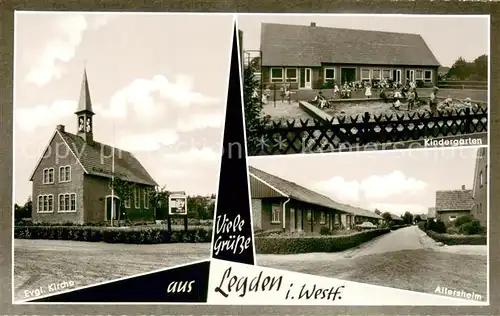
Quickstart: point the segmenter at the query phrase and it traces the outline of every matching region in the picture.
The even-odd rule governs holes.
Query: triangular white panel
[[[208,303],[220,305],[339,305],[356,306],[419,305],[434,306],[438,305],[459,306],[474,306],[489,305],[485,302],[471,299],[428,293],[423,293],[337,279],[321,277],[294,272],[218,260],[212,260],[210,271],[208,294]]]

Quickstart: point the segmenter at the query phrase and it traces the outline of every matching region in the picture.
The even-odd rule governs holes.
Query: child
[[[399,90],[395,90],[394,95],[394,99],[398,100],[402,98],[402,95],[400,91]]]
[[[369,84],[367,84],[365,88],[365,94],[366,98],[371,98],[372,94],[371,89],[371,85]]]
[[[470,97],[467,97],[464,101],[463,103],[464,105],[469,107],[472,106],[472,101]]]
[[[400,109],[401,103],[398,98],[397,100],[396,98],[396,100],[393,106],[394,106],[395,109],[398,110]]]
[[[291,87],[287,87],[286,92],[285,90],[285,94],[286,100],[287,100],[290,105],[291,103],[291,93],[292,95],[290,88]]]
[[[283,84],[280,89],[280,92],[281,102],[284,102],[285,96],[286,88],[285,84]]]
[[[415,93],[413,89],[411,89],[408,94],[408,111],[411,111],[413,108],[415,100]]]
[[[262,100],[263,104],[267,104],[268,97],[271,95],[271,91],[269,87],[270,86],[266,86],[266,87],[262,95]]]
[[[315,102],[316,102],[320,109],[324,108],[326,104],[326,100],[323,95],[322,91],[319,91],[314,100],[312,101]]]
[[[449,97],[451,96],[448,96],[443,103],[445,106],[452,106],[453,102],[452,98]]]
[[[337,84],[334,84],[334,95],[337,96],[340,94],[340,90]]]
[[[388,98],[387,94],[384,88],[382,88],[382,89],[379,96],[382,100],[386,101]]]
[[[431,111],[433,114],[437,112],[437,93],[439,89],[438,87],[434,87],[430,95],[430,99],[429,103]]]

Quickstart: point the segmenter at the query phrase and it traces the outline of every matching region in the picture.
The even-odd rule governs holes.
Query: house
[[[486,227],[487,225],[488,209],[487,205],[488,193],[487,187],[488,177],[488,152],[487,147],[480,147],[477,152],[473,184],[473,190],[472,195],[474,199],[474,204],[472,208],[471,213],[475,219],[479,220],[482,226]]]
[[[397,215],[390,213],[392,222],[397,225],[401,225],[404,224],[404,219]]]
[[[339,83],[387,79],[403,83],[410,81],[415,82],[419,81],[426,86],[437,85],[438,68],[440,64],[421,35],[324,27],[317,26],[314,22],[309,25],[290,25],[270,23],[262,23],[261,28],[261,44],[262,72],[264,84],[275,84],[287,82],[295,89],[318,89],[334,81]]]
[[[447,76],[448,73],[450,69],[450,67],[440,66],[438,69],[438,75],[443,77]]]
[[[93,222],[110,221],[113,214],[113,219],[117,219],[120,213],[120,219],[139,220],[154,220],[154,211],[150,204],[148,195],[150,190],[158,185],[132,153],[99,142],[94,140],[93,127],[93,111],[86,71],[84,71],[80,96],[75,121],[77,130],[76,134],[67,131],[63,125],[58,125],[44,150],[31,175],[34,210],[32,216],[33,222],[54,223],[69,222],[81,224]],[[130,194],[124,194],[125,198],[120,198],[119,194],[113,194],[111,179],[120,179],[125,185],[121,188],[130,188]],[[117,212],[112,212],[112,201],[115,201]]]
[[[345,205],[346,209],[353,217],[353,219],[354,225],[358,225],[363,223],[364,222],[369,222],[373,224],[378,225],[382,224],[383,220],[383,218],[379,215],[374,212],[357,207],[356,207],[349,205]]]
[[[463,184],[461,190],[444,190],[436,192],[436,219],[445,222],[449,222],[453,221],[462,216],[470,215],[472,209],[474,205],[473,191],[466,188]]]
[[[265,230],[282,230],[288,232],[300,231],[309,232],[319,232],[322,227],[326,227],[332,230],[336,229],[345,228],[349,229],[354,226],[356,215],[361,213],[361,209],[337,202],[323,195],[286,180],[253,167],[249,165],[249,175],[252,204],[253,223],[254,229]]]
[[[429,207],[428,210],[427,219],[434,220],[436,217],[436,207]]]

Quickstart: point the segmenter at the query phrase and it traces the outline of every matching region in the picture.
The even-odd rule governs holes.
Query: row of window
[[[476,204],[477,214],[482,214],[483,212],[483,203],[481,202]]]
[[[394,80],[401,81],[401,70],[383,69],[374,69],[362,68],[361,71],[361,80],[371,80],[376,79],[374,80],[389,79]],[[432,82],[432,71],[430,70],[410,69],[406,71],[406,78],[413,81],[418,80],[426,82]]]
[[[401,70],[385,69],[379,69],[361,68],[361,80],[370,80],[377,79],[375,80],[388,79],[401,81]],[[290,68],[272,67],[270,70],[270,82],[273,83],[287,82],[294,83],[298,82],[299,77],[298,72],[298,68]],[[432,82],[432,70],[407,70],[407,79],[413,78],[415,80],[421,80],[425,82]],[[325,67],[323,70],[323,76],[324,82],[337,80],[335,67]]]
[[[279,206],[273,206],[272,208],[271,219],[271,223],[273,224],[277,224],[281,223],[281,210]],[[312,219],[313,223],[315,220],[315,213],[308,209],[307,214],[307,221],[310,225]],[[326,212],[320,212],[320,217],[319,224],[326,224]],[[334,216],[333,218],[334,224],[340,224],[340,220],[338,216]],[[360,223],[364,221],[362,218],[357,217],[357,218]],[[347,217],[348,225],[351,221],[350,217]],[[293,210],[292,208],[292,212],[293,214]]]
[[[124,204],[125,208],[131,208],[131,204],[132,194],[134,198],[134,208],[139,209],[141,204],[141,200],[142,200],[142,204],[144,207],[144,209],[149,209],[149,190],[145,188],[135,188],[130,196],[129,194],[127,199],[125,199]]]
[[[59,183],[70,182],[71,180],[71,166],[63,166],[59,167],[59,172],[58,177]],[[43,184],[53,184],[55,180],[55,175],[54,177],[55,169],[53,168],[46,168],[44,169],[43,170]]]
[[[281,221],[281,210],[279,206],[273,206],[272,208],[271,219],[271,223],[275,224],[279,224]],[[314,223],[315,219],[315,213],[308,209],[307,214],[307,222],[311,224],[311,219]],[[326,213],[324,212],[320,212],[320,224],[326,224]]]
[[[76,212],[76,193],[66,193],[58,195],[58,212]],[[50,213],[54,212],[54,194],[46,194],[44,195],[39,195],[37,198],[37,213]]]

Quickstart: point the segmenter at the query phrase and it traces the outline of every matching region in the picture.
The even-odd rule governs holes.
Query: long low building
[[[369,221],[377,224],[383,219],[374,212],[337,202],[326,196],[284,179],[250,166],[249,169],[250,187],[252,202],[253,224],[255,229],[268,230],[282,230],[288,232],[300,231],[309,232],[319,232],[323,226],[332,230],[339,229],[349,229],[358,223]]]
[[[273,84],[289,83],[294,89],[318,89],[328,83],[330,87],[332,82],[343,84],[347,82],[379,80],[386,79],[401,83],[412,82],[420,83],[424,86],[437,85],[439,62],[421,35],[378,31],[324,27],[318,26],[313,22],[309,25],[293,25],[270,23],[262,23],[261,28],[261,58],[263,81],[264,85]]]

